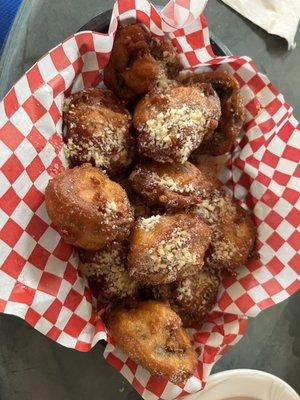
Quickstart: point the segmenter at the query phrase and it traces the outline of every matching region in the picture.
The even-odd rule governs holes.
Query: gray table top
[[[90,353],[80,353],[63,347],[47,339],[17,318],[6,315],[0,315],[0,400],[53,400],[81,400],[85,398],[92,400],[101,399],[112,400],[116,398],[132,400],[140,398],[135,391],[129,386],[122,376],[105,363],[102,357],[103,348],[99,343]],[[96,14],[111,7],[114,0],[47,0],[25,0],[21,6],[0,61],[0,98],[2,98],[15,81],[44,53],[76,30]],[[236,368],[251,368],[263,370],[279,376],[300,392],[300,291],[288,300],[261,313],[258,317],[250,320],[247,333],[241,341],[215,365],[213,372]],[[300,119],[300,105],[297,96],[300,90],[299,70],[300,56],[300,47],[288,53],[285,40],[269,35],[234,12],[218,0],[210,0],[205,13],[214,32],[234,54],[247,54],[255,60],[260,68],[280,89],[289,103],[293,105],[296,117]],[[162,0],[154,3],[163,5],[167,2]],[[296,39],[300,45],[300,31]]]

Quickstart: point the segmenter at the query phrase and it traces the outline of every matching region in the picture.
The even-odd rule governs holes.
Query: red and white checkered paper
[[[85,32],[75,34],[46,54],[17,82],[0,104],[0,311],[23,318],[36,329],[62,345],[86,352],[100,339],[108,341],[104,354],[108,362],[121,372],[145,399],[171,399],[200,390],[218,358],[241,338],[246,328],[248,316],[255,316],[262,310],[280,302],[299,289],[300,247],[300,195],[300,139],[299,124],[292,115],[292,109],[265,75],[260,74],[252,60],[247,57],[216,57],[211,49],[207,24],[201,13],[206,1],[192,0],[172,0],[160,14],[145,0],[118,0],[115,5],[108,34]],[[76,256],[70,246],[64,243],[47,216],[44,201],[44,191],[48,181],[67,165],[62,148],[62,105],[65,94],[100,84],[103,69],[109,57],[118,20],[143,22],[155,35],[167,35],[178,49],[184,67],[188,69],[226,69],[233,73],[240,85],[247,111],[242,136],[237,141],[223,178],[226,185],[242,205],[252,210],[258,230],[257,248],[260,258],[239,269],[237,278],[226,278],[223,282],[216,308],[202,328],[189,330],[194,345],[201,353],[196,374],[183,385],[179,386],[152,376],[114,347],[100,316],[104,306],[96,303],[85,279],[78,275]]]

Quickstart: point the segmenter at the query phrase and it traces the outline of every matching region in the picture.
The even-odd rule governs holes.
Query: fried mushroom
[[[220,277],[216,274],[204,267],[201,271],[191,277],[188,277],[180,281],[175,282],[171,284],[148,287],[147,293],[149,293],[157,300],[168,300],[172,308],[178,313],[182,320],[185,327],[190,327],[196,323],[203,323],[216,302],[217,298],[218,290],[220,283]]]
[[[99,283],[100,292],[103,297],[109,300],[121,300],[128,297],[132,298],[137,296],[139,292],[139,285],[129,277],[126,266],[127,262],[128,244],[127,242],[114,242],[104,248],[95,252],[81,250],[79,253],[80,260],[79,265],[79,269],[88,279]]]
[[[204,174],[199,169],[189,162],[183,164],[177,163],[160,163],[150,160],[145,161],[135,166],[129,178],[129,180],[134,190],[142,196],[148,204],[161,205],[169,209],[182,209],[187,208],[196,204],[200,201],[208,196],[215,188],[221,186],[218,181],[215,182]]]
[[[210,246],[205,257],[207,265],[211,268],[218,271],[227,271],[233,275],[236,268],[246,263],[251,256],[257,235],[256,228],[249,213],[236,203],[233,200],[231,196],[219,192],[214,194],[211,199],[207,199],[203,201],[195,207],[194,211],[210,225],[212,229],[212,238]]]
[[[145,95],[159,80],[177,77],[180,67],[179,59],[175,49],[170,42],[165,39],[153,37],[145,28],[142,24],[130,24],[132,25],[120,26],[118,27],[109,61],[107,65],[104,69],[104,83],[109,88],[120,98],[131,102],[135,101],[138,97]]]
[[[123,106],[120,100],[108,89],[90,88],[74,94],[65,100],[65,105],[63,117],[66,128],[65,143],[66,141],[65,152],[70,161],[73,166],[88,162],[107,171],[108,173],[113,175],[122,171],[131,163],[133,155],[133,139],[129,131],[131,124],[131,117],[129,113]]]
[[[171,215],[159,215],[148,218],[144,218],[138,219],[132,232],[128,257],[128,270],[131,277],[142,284],[160,284],[169,283],[195,274],[203,267],[203,258],[210,241],[210,227],[199,218],[195,218],[194,214],[175,214]]]
[[[181,281],[175,282],[173,290],[173,301],[176,305],[180,315],[184,323],[184,326],[190,326],[194,323],[201,323],[204,321],[216,302],[220,280],[219,276],[204,269],[202,270],[192,277],[188,277]]]
[[[188,378],[192,376],[196,368],[197,362],[197,355],[191,344],[190,340],[186,332],[182,327],[182,323],[179,316],[173,311],[167,303],[150,300],[138,302],[130,307],[122,306],[118,306],[114,308],[108,313],[107,322],[107,326],[110,333],[117,346],[136,362],[146,368],[150,373],[167,379],[176,384],[184,383]]]
[[[186,162],[192,152],[199,147],[205,135],[215,130],[217,126],[221,111],[219,98],[215,92],[209,84],[184,86],[184,85],[173,84],[162,90],[156,89],[143,98],[137,105],[134,112],[133,120],[133,124],[138,133],[137,142],[137,149],[139,153],[145,156],[164,163],[168,162],[171,163],[175,162],[182,163]]]
[[[242,127],[244,118],[244,107],[240,90],[239,85],[233,75],[226,71],[212,71],[202,73],[189,75],[181,80],[185,83],[192,84],[199,83],[211,84],[214,89],[217,93],[221,101],[221,116],[217,128],[212,135],[207,135],[195,153],[202,154],[221,155],[230,151]]]
[[[81,166],[66,170],[54,178],[49,182],[45,192],[45,201],[48,214],[53,223],[58,229],[66,242],[78,247],[90,250],[97,250],[101,248],[115,240],[124,240],[129,236],[131,227],[133,222],[133,215],[131,207],[125,191],[116,183],[110,180],[107,175],[89,164],[84,164]]]

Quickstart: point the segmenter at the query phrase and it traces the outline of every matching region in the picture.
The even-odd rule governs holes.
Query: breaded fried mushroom
[[[79,265],[79,270],[90,280],[98,282],[99,284],[100,291],[103,297],[109,300],[120,300],[129,297],[134,297],[138,295],[139,291],[139,285],[129,277],[126,266],[127,262],[128,244],[127,242],[117,243],[119,242],[114,242],[104,248],[95,252],[81,250],[79,253],[80,260]]]
[[[189,75],[187,78],[182,79],[183,82],[194,85],[195,83],[204,84],[202,83],[211,84],[214,89],[217,93],[221,101],[221,117],[217,128],[212,135],[206,136],[200,146],[195,153],[202,154],[221,155],[230,151],[242,127],[244,118],[244,107],[238,83],[232,75],[226,71],[212,71],[202,73]]]
[[[142,99],[137,105],[134,112],[133,120],[133,124],[138,133],[137,144],[137,149],[139,153],[160,162],[175,162],[182,163],[186,162],[192,152],[199,147],[205,135],[215,130],[218,124],[221,112],[220,103],[218,96],[209,84],[184,86],[182,85],[173,84],[162,90],[154,90]]]
[[[220,278],[215,274],[204,269],[203,269],[192,277],[188,277],[181,281],[174,283],[173,292],[173,301],[176,305],[185,327],[191,326],[194,323],[199,323],[203,322],[215,304],[217,299],[218,290],[220,282]]]
[[[110,180],[107,175],[89,164],[83,164],[82,166],[69,169],[64,171],[49,182],[45,192],[45,201],[48,214],[53,223],[58,229],[66,242],[78,247],[90,250],[97,250],[101,248],[115,240],[125,240],[129,235],[133,220],[132,210],[125,191],[116,183]]]
[[[120,100],[108,89],[90,88],[74,94],[65,100],[65,105],[63,117],[66,128],[65,143],[66,141],[65,152],[72,165],[79,165],[86,162],[89,162],[113,175],[119,173],[127,167],[131,162],[133,154],[133,139],[129,131],[131,124],[131,117],[129,113],[123,106]]]
[[[256,228],[248,212],[234,202],[231,196],[224,194],[217,193],[210,199],[205,200],[196,206],[194,211],[210,225],[212,229],[212,241],[206,255],[206,262],[209,267],[218,271],[224,270],[233,274],[236,268],[246,263],[252,253],[257,233]]]
[[[199,169],[189,162],[183,164],[177,163],[159,163],[151,160],[147,160],[136,165],[130,175],[129,180],[134,190],[142,196],[148,204],[161,205],[169,209],[185,209],[198,203],[203,199],[207,198],[213,191],[216,188],[216,184],[213,180],[207,179],[205,175]],[[217,183],[218,188],[221,183]]]
[[[205,267],[200,271],[191,277],[166,285],[158,285],[148,288],[147,294],[149,291],[156,300],[168,300],[172,308],[178,313],[182,320],[185,327],[190,327],[195,323],[202,323],[204,321],[216,302],[220,280],[219,276],[211,271],[207,270]]]
[[[193,349],[187,333],[182,327],[182,323],[179,316],[172,310],[168,304],[151,300],[137,303],[131,307],[119,306],[113,309],[108,313],[107,322],[108,329],[117,346],[136,362],[146,368],[150,373],[167,379],[176,384],[183,383],[192,376],[196,368],[197,362],[197,354]]]
[[[132,232],[128,257],[128,270],[131,277],[142,284],[160,284],[173,282],[195,274],[202,268],[204,254],[210,242],[210,227],[199,218],[192,214],[174,214],[172,215],[155,216],[148,218],[144,218],[138,219]]]
[[[132,25],[120,26],[118,27],[109,61],[107,65],[104,69],[104,83],[109,88],[120,98],[133,102],[139,97],[144,95],[161,79],[175,78],[179,72],[180,66],[179,59],[175,49],[170,42],[165,39],[153,37],[144,27],[142,24],[130,24]]]

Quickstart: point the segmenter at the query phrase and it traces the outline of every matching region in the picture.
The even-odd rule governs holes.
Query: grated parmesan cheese
[[[204,200],[194,208],[193,211],[203,219],[210,224],[214,224],[217,220],[218,219],[216,209],[216,204],[211,200]]]
[[[181,301],[184,299],[191,300],[193,296],[192,289],[192,284],[190,279],[188,277],[180,282],[180,284],[178,284],[176,288],[177,290],[177,298],[180,302]]]
[[[225,222],[223,221],[224,217],[230,217],[233,221],[236,214],[236,209],[232,201],[225,196],[218,193],[210,199],[208,199],[203,201],[192,210],[213,227],[213,233],[211,245],[211,250],[205,261],[210,265],[216,263],[229,263],[237,256],[241,254],[235,244],[224,237],[222,231],[222,227]]]
[[[117,211],[117,204],[113,201],[109,202],[107,202],[106,207],[106,212],[109,213]]]
[[[160,273],[162,272],[170,277],[170,281],[177,279],[177,275],[181,270],[194,265],[197,259],[196,255],[191,249],[190,243],[191,239],[189,233],[185,230],[178,228],[176,228],[167,239],[161,241],[155,249],[156,250],[149,250],[150,269],[152,273]]]
[[[204,134],[207,122],[207,120],[203,112],[199,109],[194,109],[186,104],[179,107],[167,108],[167,110],[159,112],[154,118],[148,120],[145,125],[140,128],[149,134],[149,145],[158,147],[162,149],[167,149],[172,148],[172,151],[177,153],[178,162],[185,162],[193,150],[202,141],[201,133]],[[178,148],[174,148],[175,144]],[[159,156],[158,154],[157,159],[158,161]]]
[[[219,234],[218,230],[216,230],[212,244],[213,250],[209,256],[208,257],[208,264],[210,264],[215,261],[216,262],[229,262],[240,253],[238,248],[235,245],[235,244],[229,241],[224,238]]]
[[[139,227],[148,232],[149,231],[153,229],[157,224],[160,220],[160,215],[156,215],[148,218],[141,218],[139,221]]]
[[[150,119],[146,122],[147,127],[148,131],[153,138],[153,140],[160,140],[164,142],[169,143],[172,141],[172,137],[179,138],[180,134],[180,130],[187,128],[193,129],[198,131],[204,129],[206,121],[203,114],[200,110],[193,110],[186,105],[182,106],[177,108],[168,108],[165,112],[161,112],[156,115],[156,118]]]
[[[81,263],[80,268],[85,275],[100,282],[103,295],[108,298],[114,298],[112,297],[122,298],[133,295],[137,292],[138,284],[130,278],[126,269],[126,254],[124,254],[124,247],[120,244],[113,245],[110,248],[106,248],[95,253],[92,262],[88,263]]]
[[[152,173],[151,176],[151,181],[156,184],[161,185],[175,192],[184,193],[190,193],[195,191],[195,186],[191,183],[184,185],[180,184],[174,180],[169,176],[165,174],[165,175],[160,176],[156,173]]]
[[[128,121],[126,116],[122,119],[120,119],[119,124],[115,126],[104,121],[103,123],[97,122],[94,123],[77,125],[73,120],[69,122],[69,129],[73,131],[64,148],[66,157],[73,159],[75,163],[94,162],[96,167],[101,167],[106,169],[110,168],[113,164],[120,164],[127,166],[131,161],[131,157],[129,153],[128,142]],[[92,135],[87,135],[80,130],[86,129],[92,132]],[[72,111],[68,111],[69,115]],[[76,122],[76,117],[73,118]]]

